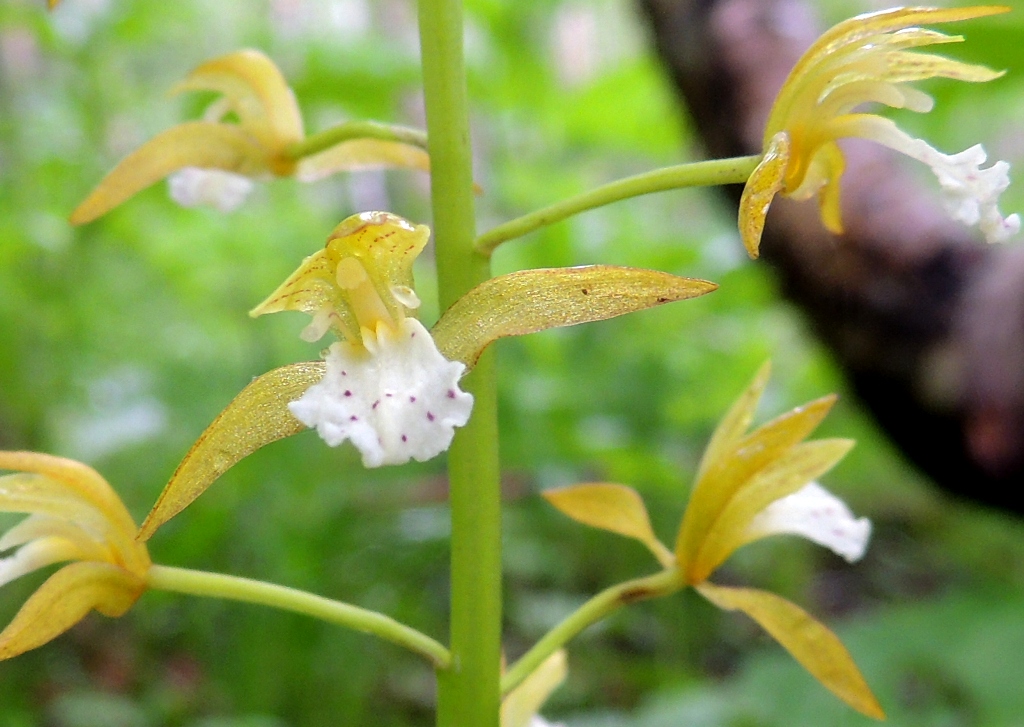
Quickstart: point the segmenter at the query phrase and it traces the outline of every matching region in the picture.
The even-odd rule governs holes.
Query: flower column
[[[438,725],[445,727],[498,727],[500,697],[499,690],[501,611],[500,502],[494,365],[491,352],[486,352],[464,385],[476,400],[469,424],[457,434],[449,454],[450,501],[452,522],[450,647],[452,655],[451,669],[438,674]],[[473,250],[475,233],[472,170],[466,83],[463,55],[463,12],[461,0],[419,0],[419,23],[429,149],[431,158],[432,207],[437,259],[440,306],[442,311],[477,284],[490,277],[488,260]]]

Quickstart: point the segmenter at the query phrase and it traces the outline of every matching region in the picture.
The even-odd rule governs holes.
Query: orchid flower
[[[253,316],[290,309],[313,316],[301,337],[313,342],[332,329],[340,340],[328,347],[326,360],[288,364],[253,379],[203,432],[170,479],[139,531],[139,539],[148,539],[163,524],[186,508],[234,464],[267,444],[313,427],[332,447],[349,439],[360,451],[365,467],[429,459],[448,448],[456,428],[468,421],[473,397],[459,389],[459,377],[476,365],[483,351],[497,339],[606,319],[715,291],[716,284],[657,271],[606,265],[519,271],[489,279],[471,290],[449,307],[429,332],[412,315],[420,304],[412,285],[412,263],[428,241],[429,229],[385,212],[367,212],[347,218],[333,231],[324,248],[311,256],[272,295],[252,311]]]
[[[819,38],[795,65],[775,100],[764,134],[764,158],[748,180],[740,204],[739,229],[749,255],[756,258],[767,211],[776,193],[801,201],[817,195],[823,224],[831,233],[842,233],[839,182],[845,163],[838,139],[857,136],[881,144],[927,164],[938,178],[948,215],[968,225],[978,225],[990,243],[1004,240],[1020,231],[1020,217],[1015,214],[1004,218],[998,208],[998,196],[1009,186],[1008,164],[1002,160],[983,170],[986,154],[980,144],[954,155],[946,155],[904,132],[891,120],[855,109],[865,103],[877,103],[918,112],[930,112],[934,99],[908,83],[938,77],[985,83],[1004,74],[937,55],[909,52],[917,47],[963,41],[962,36],[950,36],[916,25],[952,22],[1007,12],[1007,7],[987,6],[964,8],[898,8],[858,16],[839,23]]]
[[[550,723],[538,714],[540,708],[554,690],[565,680],[567,673],[567,664],[565,650],[556,650],[501,701],[500,727],[561,727]]]
[[[146,590],[146,577],[151,563],[145,546],[135,540],[137,529],[128,511],[108,483],[90,467],[71,460],[30,452],[0,452],[0,468],[18,472],[0,477],[0,512],[29,514],[0,537],[0,552],[17,548],[12,555],[0,559],[0,587],[28,573],[56,563],[73,561],[55,572],[31,596],[0,635],[0,661],[43,645],[70,628],[93,609],[113,618],[124,614]]]
[[[368,212],[347,218],[332,232],[324,249],[311,256],[269,297],[251,312],[253,317],[286,309],[309,312],[314,318],[301,334],[304,340],[317,341],[331,328],[342,340],[329,346],[324,378],[288,406],[294,417],[315,429],[330,447],[349,439],[361,451],[364,467],[428,460],[449,447],[455,428],[467,424],[472,406],[472,396],[459,390],[458,381],[467,367],[459,361],[449,361],[439,352],[428,330],[410,313],[421,305],[412,287],[412,264],[429,240],[429,229],[384,212]]]
[[[748,433],[756,406],[768,380],[769,366],[765,365],[718,426],[701,461],[692,494],[672,551],[655,536],[644,504],[636,490],[619,484],[587,484],[547,491],[543,496],[559,510],[580,522],[638,540],[648,548],[666,570],[677,572],[680,585],[690,585],[719,608],[743,611],[762,626],[826,687],[859,712],[880,719],[885,716],[846,649],[832,632],[791,602],[763,590],[715,585],[707,579],[738,547],[773,534],[796,534],[827,547],[851,562],[862,557],[871,531],[868,519],[856,519],[843,502],[813,481],[842,458],[853,444],[850,440],[830,439],[803,442],[835,403],[834,395],[801,406]]]
[[[209,106],[202,120],[183,123],[161,133],[125,158],[110,172],[70,216],[73,224],[89,223],[161,179],[169,176],[171,198],[186,207],[207,203],[227,212],[239,207],[252,189],[253,178],[294,176],[303,181],[313,181],[337,172],[386,167],[405,167],[429,171],[429,156],[420,146],[386,138],[372,138],[367,124],[358,125],[354,135],[298,160],[293,150],[306,139],[301,115],[293,93],[277,67],[265,54],[255,50],[241,50],[203,63],[171,91],[213,91],[222,95]]]

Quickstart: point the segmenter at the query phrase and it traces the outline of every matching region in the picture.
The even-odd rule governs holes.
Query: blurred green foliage
[[[374,207],[429,223],[426,178],[407,173],[346,175],[307,188],[291,181],[268,182],[234,215],[176,208],[160,184],[93,225],[71,229],[66,214],[122,155],[164,128],[200,112],[206,98],[169,99],[164,92],[201,60],[245,46],[261,47],[279,63],[295,89],[310,132],[349,117],[422,125],[414,4],[409,0],[173,0],[69,0],[48,16],[41,0],[3,0],[0,17],[0,447],[40,450],[83,459],[106,475],[141,519],[192,441],[253,375],[318,353],[299,340],[300,315],[248,319],[247,312],[317,247],[341,218]],[[730,218],[713,193],[663,193],[598,210],[506,246],[495,257],[496,270],[602,262],[651,267],[714,280],[723,287],[711,296],[619,319],[500,343],[502,447],[509,501],[505,517],[506,648],[512,658],[594,591],[653,568],[640,546],[574,525],[540,502],[539,489],[593,478],[628,483],[644,492],[661,536],[672,537],[699,452],[718,417],[764,359],[776,362],[764,416],[844,386],[762,267],[746,261]],[[843,635],[898,725],[1020,725],[1024,650],[1024,527],[939,497],[912,473],[846,397],[822,430],[861,443],[827,482],[876,523],[877,536],[866,561],[852,568],[801,542],[782,540],[740,552],[727,577],[782,592],[834,624],[853,618]],[[254,607],[149,594],[121,621],[93,617],[53,644],[0,665],[0,727],[378,725],[430,725],[433,677],[413,656],[362,635]],[[682,159],[691,142],[684,119],[627,0],[468,0],[467,40],[481,229],[596,184]],[[266,578],[381,610],[438,637],[445,633],[448,524],[442,462],[365,472],[347,446],[331,451],[310,432],[270,446],[241,464],[151,541],[157,562]],[[750,624],[688,595],[634,607],[584,634],[570,651],[570,678],[549,711],[579,725],[861,725]],[[910,122],[950,151],[984,138],[994,156],[1021,163],[1022,74],[983,88],[936,84],[937,112]],[[973,24],[963,57],[1021,71],[1020,17]],[[45,573],[3,587],[0,620],[4,624]],[[429,259],[416,274],[429,319],[437,315]],[[833,0],[823,10],[833,20],[863,8]],[[1020,185],[1004,208],[1021,209]]]

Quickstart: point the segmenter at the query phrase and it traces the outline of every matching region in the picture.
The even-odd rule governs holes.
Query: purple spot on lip
[[[401,437],[402,442],[407,442],[407,436],[403,434]]]
[[[352,393],[350,390],[346,390],[344,393],[344,396],[349,397],[353,396],[352,395]]]
[[[371,408],[374,409],[376,409],[380,403],[380,400],[376,400],[373,404]]]
[[[358,421],[358,417],[354,415],[353,414],[350,418],[350,421]]]
[[[456,398],[456,394],[454,390],[450,389],[447,393],[447,397],[451,399],[452,399]]]
[[[388,398],[392,398],[393,394],[389,393],[387,393],[384,395]]]
[[[431,422],[435,420],[435,416],[432,413],[428,411],[427,414],[427,419]]]
[[[410,396],[409,399],[410,403],[415,403],[416,399],[416,397],[414,396]]]
[[[342,371],[341,374],[343,376],[347,376],[347,372],[346,371]]]

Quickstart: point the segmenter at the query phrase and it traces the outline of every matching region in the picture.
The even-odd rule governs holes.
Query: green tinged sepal
[[[488,280],[469,291],[445,312],[431,331],[439,349],[446,358],[461,361],[472,369],[485,347],[502,337],[524,335],[548,329],[607,319],[671,302],[697,297],[713,291],[718,285],[709,281],[682,277],[659,271],[604,265],[583,267],[534,269],[515,272]]]

